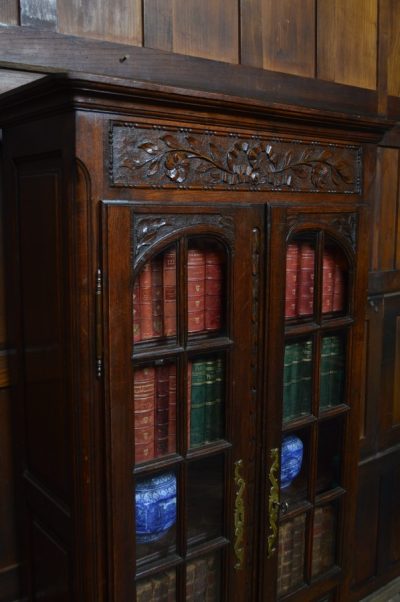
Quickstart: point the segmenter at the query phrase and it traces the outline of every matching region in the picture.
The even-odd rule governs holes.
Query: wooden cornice
[[[275,103],[358,115],[378,116],[378,94],[374,91],[315,79],[268,71],[258,68],[181,55],[157,50],[66,35],[28,27],[0,26],[0,67],[29,70],[43,73],[76,71],[116,77],[203,93],[210,93],[251,100],[260,103]]]

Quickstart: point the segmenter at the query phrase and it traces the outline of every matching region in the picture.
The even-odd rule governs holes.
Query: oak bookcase
[[[372,167],[385,124],[376,119],[159,87],[120,80],[73,75],[48,78],[3,97],[0,104],[4,132],[5,216],[8,239],[8,304],[10,336],[16,350],[15,422],[17,426],[18,495],[24,567],[24,589],[29,599],[109,602],[182,600],[230,601],[265,600],[339,602],[348,592],[356,488],[360,383],[363,352]]]

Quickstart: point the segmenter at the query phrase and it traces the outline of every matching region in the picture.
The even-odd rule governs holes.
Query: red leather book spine
[[[133,339],[135,343],[141,340],[141,329],[140,306],[140,287],[139,278],[136,278],[134,283],[133,292]]]
[[[297,292],[298,276],[299,274],[298,269],[299,248],[297,243],[290,243],[287,248],[286,259],[286,277],[285,300],[285,318],[289,318],[296,317],[297,313],[296,302],[297,304]]]
[[[175,364],[169,364],[168,385],[168,402],[169,406],[168,423],[168,452],[172,453],[176,451],[176,399],[177,395],[176,368]]]
[[[341,311],[344,309],[345,293],[345,284],[344,271],[341,264],[340,260],[336,257],[335,262],[334,276],[333,293],[333,308],[332,308],[334,312]]]
[[[297,312],[298,316],[303,316],[312,315],[313,311],[314,285],[314,269],[315,255],[314,248],[308,243],[301,243],[299,253],[299,271],[298,284],[297,307]]]
[[[322,313],[329,313],[333,311],[333,304],[334,282],[335,263],[334,259],[330,250],[325,250],[323,256],[323,265],[322,294]]]
[[[136,370],[134,374],[134,432],[135,454],[135,462],[137,463],[154,458],[154,431],[155,399],[155,369],[150,366],[145,368]]]
[[[204,305],[205,283],[205,253],[200,250],[192,249],[188,251],[187,269],[188,287],[188,332],[191,333],[203,331],[205,327],[204,320]]]
[[[210,331],[220,330],[222,323],[222,291],[223,267],[221,254],[213,251],[207,251],[205,257],[205,330]]]
[[[153,332],[154,336],[159,337],[163,335],[163,265],[162,260],[159,256],[151,262],[152,278],[152,306]]]
[[[155,435],[155,456],[165,455],[168,451],[169,400],[169,366],[160,366],[156,368],[156,412]]]
[[[164,336],[172,336],[176,334],[176,252],[174,248],[164,254],[163,263],[163,294],[164,316]]]
[[[140,273],[139,279],[140,287],[140,303],[141,329],[142,339],[147,339],[152,338],[154,334],[153,330],[152,305],[152,285],[151,262],[147,262]]]

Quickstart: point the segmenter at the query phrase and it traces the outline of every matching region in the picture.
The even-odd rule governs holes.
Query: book
[[[335,258],[334,280],[333,289],[333,294],[332,311],[337,312],[344,310],[345,298],[345,274],[344,267],[342,264],[341,257],[337,254]]]
[[[299,247],[297,243],[289,243],[287,248],[286,257],[286,275],[285,298],[285,318],[297,317],[297,292],[298,272],[299,268],[298,264],[299,252]]]
[[[137,463],[154,458],[155,449],[154,451],[155,395],[155,370],[152,366],[135,370],[134,375],[134,432],[135,462]]]
[[[174,572],[170,571],[156,575],[137,582],[136,587],[136,602],[175,602],[176,598],[176,584]]]
[[[205,291],[205,252],[195,249],[188,250],[187,267],[187,277],[188,297],[187,301],[188,317],[188,332],[191,333],[203,331],[205,328],[204,313]]]
[[[219,401],[217,398],[217,364],[215,359],[206,362],[205,377],[205,416],[204,435],[204,439],[206,442],[213,441],[217,438],[218,418],[217,414],[219,409],[218,405]]]
[[[151,262],[147,261],[143,267],[139,275],[140,298],[140,312],[141,334],[141,339],[149,339],[153,337],[153,318],[152,295],[152,277]]]
[[[311,339],[302,343],[301,360],[301,391],[298,412],[301,415],[309,414],[311,411],[312,389],[312,358],[313,344]]]
[[[335,511],[333,507],[328,506],[316,508],[314,514],[314,518],[312,542],[312,575],[316,576],[329,569],[334,564],[335,560]]]
[[[176,451],[176,410],[177,392],[176,369],[176,364],[169,364],[168,383],[168,408],[169,406],[168,415],[168,453],[172,453]]]
[[[223,273],[223,262],[221,253],[214,251],[205,251],[205,313],[204,317],[206,330],[211,331],[220,330],[222,323],[222,295]]]
[[[190,446],[193,447],[204,444],[205,422],[206,381],[206,363],[203,359],[192,362],[191,387],[190,420]]]
[[[152,304],[153,336],[158,337],[163,336],[163,262],[162,257],[157,257],[151,261],[151,272],[152,294]]]
[[[303,514],[281,524],[279,530],[278,553],[278,572],[277,581],[278,595],[282,595],[292,590],[302,584],[304,579],[305,541],[305,518]]]
[[[167,336],[172,336],[176,334],[176,250],[172,249],[163,254],[163,301],[164,335]]]
[[[217,580],[217,575],[215,558],[214,555],[209,557],[205,557],[195,559],[188,562],[186,569],[186,598],[187,602],[216,602],[219,598],[219,590]]]
[[[323,272],[322,277],[322,313],[329,313],[333,311],[334,282],[335,270],[335,260],[331,250],[329,249],[325,249],[323,254],[322,263]]]
[[[285,345],[284,366],[283,401],[283,420],[286,421],[293,419],[300,413],[301,401],[301,392],[302,374],[301,370],[302,358],[302,347],[301,343],[296,342]]]
[[[344,352],[342,339],[338,336],[326,336],[322,338],[321,349],[320,372],[320,406],[322,409],[327,408],[343,403],[344,383]]]
[[[314,274],[315,252],[313,247],[310,243],[302,242],[299,248],[299,269],[297,293],[297,306],[296,308],[298,316],[307,316],[313,314],[314,298]]]
[[[186,405],[187,413],[187,448],[189,449],[191,446],[190,432],[191,428],[191,402],[192,380],[192,368],[193,362],[189,360],[187,367],[187,384],[186,389],[187,401]]]
[[[170,366],[156,366],[156,403],[155,432],[154,436],[155,442],[155,455],[158,456],[168,453],[168,439],[169,417],[169,374]]]
[[[224,376],[224,363],[222,357],[217,357],[216,362],[216,400],[214,416],[215,416],[215,438],[219,439],[223,437],[225,432],[224,425],[224,385],[225,381]]]
[[[139,278],[136,278],[134,283],[133,290],[133,338],[134,342],[140,341],[142,337],[141,332],[140,306],[140,287]]]

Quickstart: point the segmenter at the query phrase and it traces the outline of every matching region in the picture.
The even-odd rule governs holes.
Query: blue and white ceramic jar
[[[160,539],[176,521],[176,474],[169,472],[149,478],[139,480],[136,485],[135,503],[136,517],[136,541],[139,543],[148,543],[156,541]]]
[[[289,435],[284,438],[282,442],[281,455],[281,462],[280,481],[281,489],[287,488],[298,475],[301,469],[303,457],[303,443],[299,437],[293,435]]]

